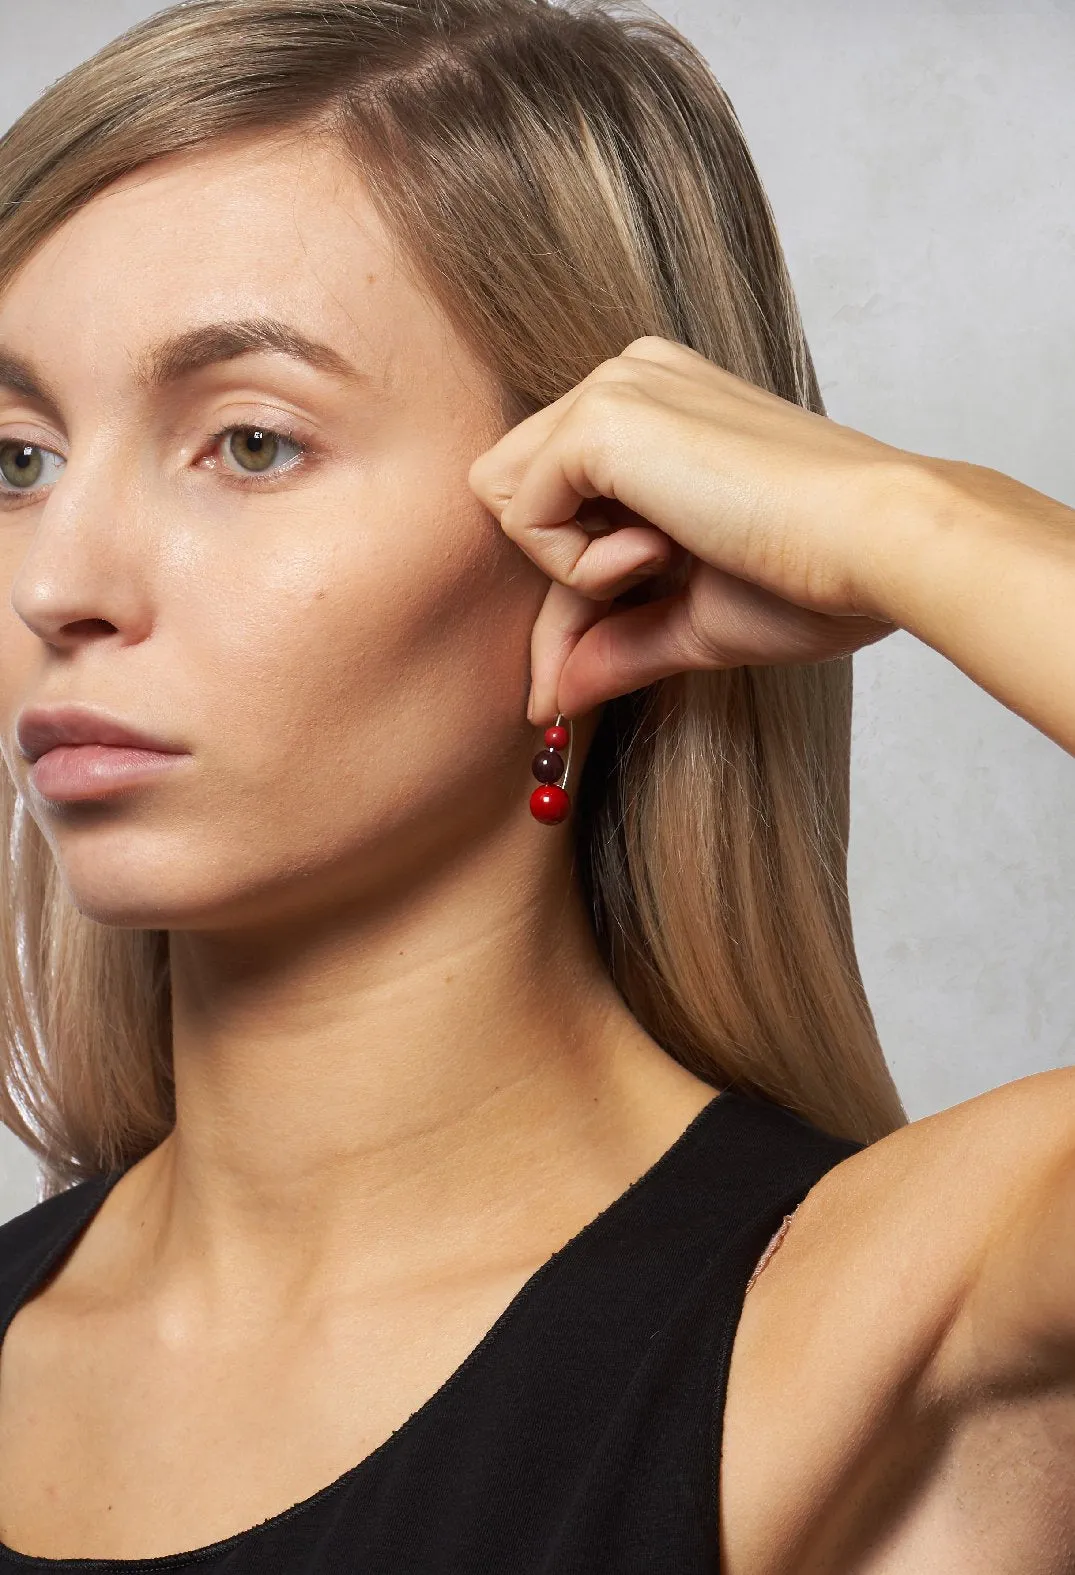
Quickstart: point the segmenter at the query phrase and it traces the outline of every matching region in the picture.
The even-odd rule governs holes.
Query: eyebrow
[[[135,363],[136,384],[145,391],[165,388],[192,374],[250,353],[279,353],[349,381],[368,381],[367,376],[335,349],[304,334],[301,330],[277,318],[259,318],[221,321],[187,329],[156,344]],[[54,391],[27,361],[0,348],[0,386],[38,402],[55,420],[60,420],[59,401]]]
[[[337,350],[308,336],[292,325],[270,316],[252,319],[217,322],[183,331],[152,348],[140,361],[137,368],[137,381],[144,388],[162,388],[203,369],[253,352],[282,354],[327,372],[352,380],[361,380],[364,375]]]

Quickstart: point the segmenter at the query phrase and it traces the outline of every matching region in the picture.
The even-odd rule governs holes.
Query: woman
[[[911,455],[827,421],[769,210],[730,106],[697,54],[663,22],[529,0],[196,0],[138,27],[51,88],[0,143],[0,554],[11,611],[0,626],[5,900],[0,904],[5,1122],[41,1156],[46,1199],[0,1229],[0,1569],[435,1572],[775,1572],[1069,1569],[1075,1546],[1069,1472],[1073,1090],[1067,1071],[1028,1078],[909,1126],[880,1052],[854,959],[846,892],[849,653],[900,625],[927,641],[1066,748],[1074,746],[1072,511],[993,471]]]

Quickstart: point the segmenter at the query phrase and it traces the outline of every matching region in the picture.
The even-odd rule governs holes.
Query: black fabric
[[[728,1089],[711,1100],[655,1164],[534,1273],[447,1382],[374,1452],[323,1490],[250,1529],[193,1550],[145,1559],[40,1559],[0,1546],[0,1567],[68,1571],[198,1570],[229,1575],[343,1575],[715,1575],[719,1571],[718,1486],[721,1430],[731,1348],[750,1274],[775,1230],[825,1172],[863,1146],[829,1136],[775,1104]],[[0,1227],[0,1340],[16,1310],[75,1241],[122,1172],[79,1184]]]

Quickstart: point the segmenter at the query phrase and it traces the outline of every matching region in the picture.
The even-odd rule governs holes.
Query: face
[[[150,163],[102,192],[35,251],[0,298],[0,353],[26,365],[46,399],[0,385],[0,745],[27,808],[49,840],[72,898],[87,915],[110,925],[222,927],[299,913],[335,894],[354,898],[454,856],[471,841],[528,815],[529,761],[541,741],[525,719],[530,630],[548,582],[504,535],[467,486],[467,468],[502,432],[493,382],[402,268],[350,161],[322,139],[273,136],[235,140]],[[94,800],[55,803],[36,790],[15,734],[22,708],[73,702],[102,710],[185,751],[170,771]],[[283,325],[287,335],[266,349],[213,329],[230,323]],[[322,348],[312,362],[292,353],[301,337]]]

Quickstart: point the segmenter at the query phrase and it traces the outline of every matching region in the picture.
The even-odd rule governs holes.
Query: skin
[[[315,1491],[371,1450],[455,1368],[533,1270],[647,1168],[714,1094],[644,1034],[609,982],[570,879],[570,825],[543,827],[528,812],[538,732],[525,719],[529,635],[548,581],[507,538],[467,485],[468,465],[498,434],[494,386],[403,272],[352,167],[324,143],[294,138],[243,142],[159,162],[103,192],[33,255],[0,302],[0,345],[32,363],[58,396],[55,416],[18,395],[0,395],[0,437],[39,444],[67,460],[47,486],[0,511],[0,572],[9,591],[0,623],[0,708],[4,757],[50,843],[74,903],[98,922],[171,931],[178,1122],[174,1133],[121,1181],[50,1289],[18,1314],[4,1342],[0,1440],[0,1533],[14,1547],[50,1556],[161,1553],[231,1534]],[[72,699],[99,705],[191,750],[190,760],[147,790],[54,810],[34,794],[13,733],[23,706]],[[369,381],[346,383],[277,355],[245,356],[152,396],[136,388],[133,365],[160,338],[220,318],[280,317],[342,351]],[[243,491],[209,437],[228,422],[294,427],[318,454],[309,471]]]
[[[574,716],[584,745],[603,701],[679,668],[824,658],[908,627],[1068,748],[1075,746],[1072,511],[994,472],[905,454],[755,390],[681,347],[645,338],[507,435],[497,433],[491,384],[393,260],[354,172],[321,143],[235,144],[163,161],[105,191],[35,254],[0,303],[0,344],[32,359],[59,393],[61,421],[12,400],[0,431],[69,459],[49,491],[2,520],[12,611],[0,628],[4,756],[25,785],[12,734],[20,706],[57,697],[96,700],[184,743],[193,757],[170,778],[110,809],[57,815],[29,798],[78,905],[102,922],[168,928],[174,942],[177,1130],[118,1184],[52,1283],[16,1316],[4,1341],[0,1401],[0,1534],[16,1549],[48,1556],[149,1557],[230,1535],[312,1493],[378,1445],[459,1363],[531,1272],[654,1160],[713,1094],[649,1041],[609,988],[571,891],[564,835],[535,825],[526,808],[534,733],[521,716],[532,669],[535,721]],[[1067,1071],[1022,1080],[902,1130],[837,1167],[814,1188],[746,1300],[732,1355],[720,1504],[725,1561],[732,1575],[1062,1570],[1075,1554],[1071,1482],[1075,1093]],[[130,365],[158,336],[214,317],[270,313],[294,320],[373,372],[373,389],[345,391],[269,356],[235,362],[160,399],[135,390]],[[326,458],[273,491],[241,496],[200,446],[225,419],[270,425],[274,410],[305,415]],[[612,607],[619,590],[685,552],[693,558],[688,594],[660,606]],[[571,521],[583,499],[597,499],[612,533],[595,538]]]
[[[833,1169],[811,1192],[745,1303],[732,1354],[721,1483],[722,1550],[729,1575],[930,1575],[947,1571],[1071,1575],[1075,1550],[1075,1069],[1025,1078],[903,1129]],[[471,468],[471,481],[510,535],[553,579],[533,631],[533,717],[584,707],[681,669],[825,658],[860,648],[899,626],[914,633],[1071,752],[1075,745],[1075,511],[993,470],[899,451],[747,384],[682,346],[644,337],[504,437]],[[685,590],[642,606],[612,608],[608,595],[627,567],[658,572],[685,551],[693,559]],[[592,541],[573,516],[595,497],[613,531]]]

